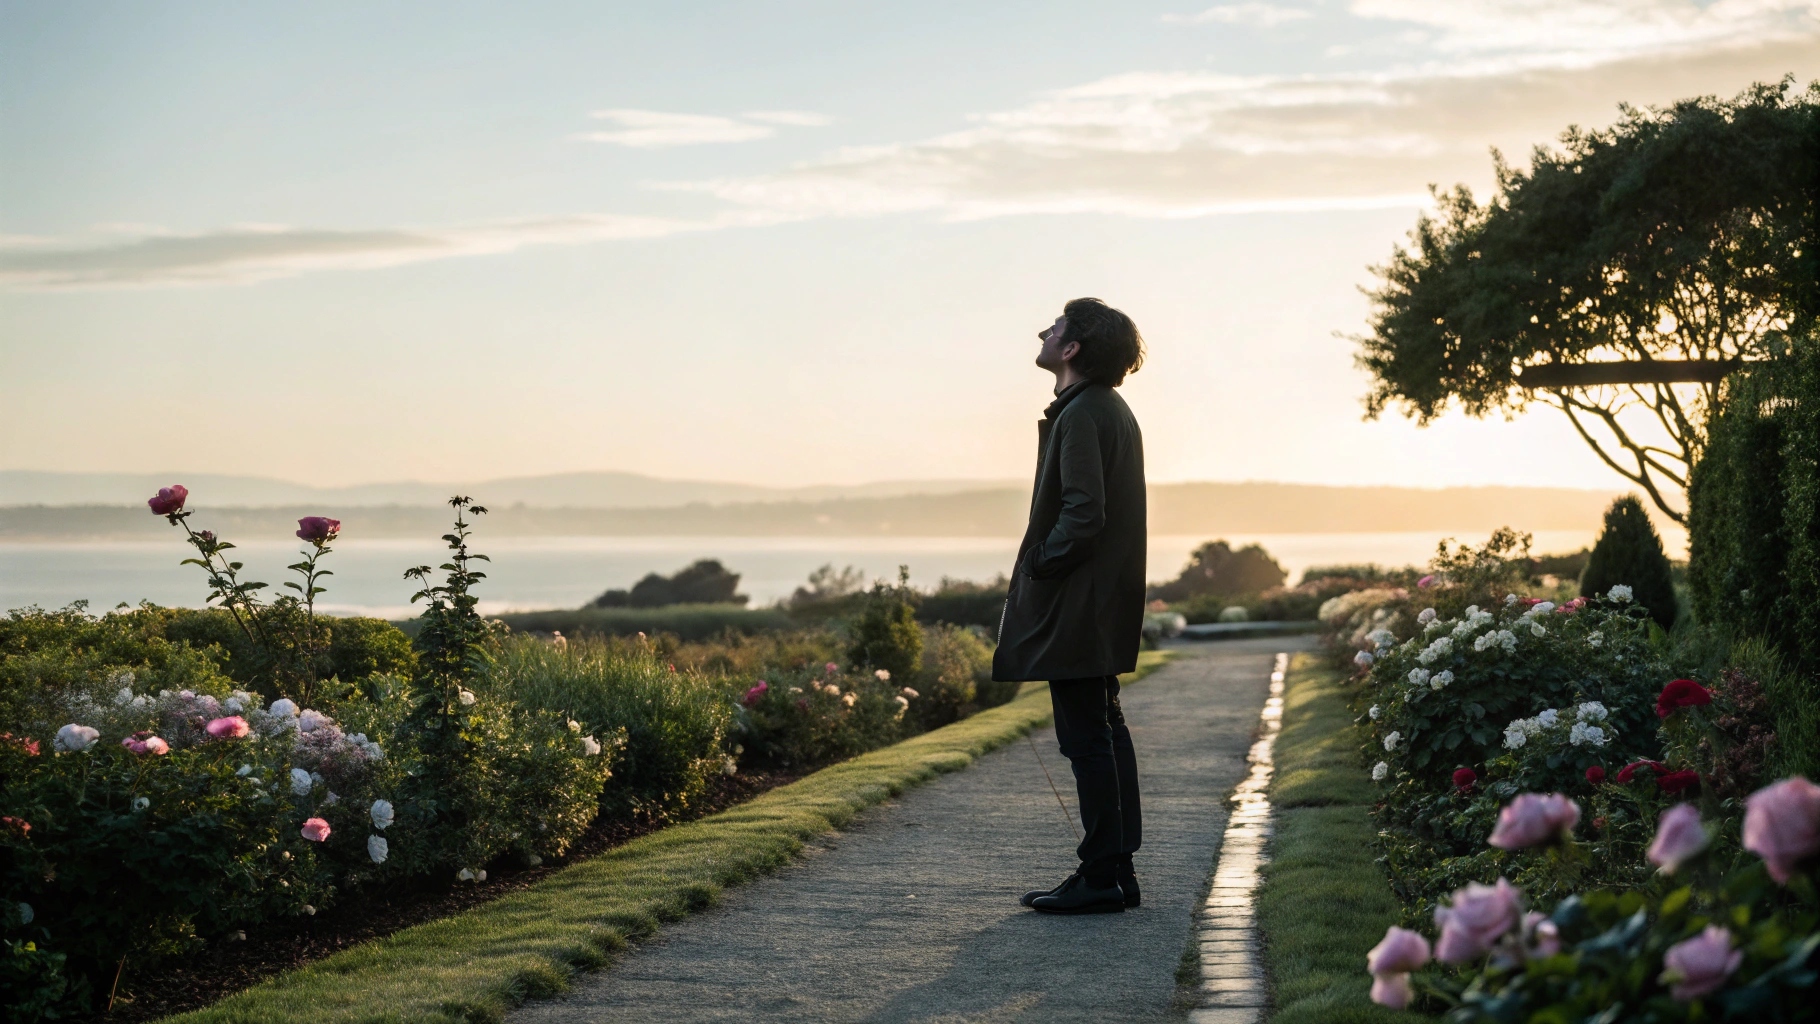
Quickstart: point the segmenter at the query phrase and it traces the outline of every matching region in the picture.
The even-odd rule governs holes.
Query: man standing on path
[[[1141,436],[1135,417],[1114,388],[1142,364],[1143,342],[1131,318],[1095,298],[1081,298],[1067,303],[1061,316],[1037,335],[1043,343],[1035,363],[1055,375],[1055,397],[1039,424],[1038,463],[1028,528],[1021,544],[1001,622],[992,676],[999,681],[1049,680],[1058,745],[1073,767],[1084,835],[1077,850],[1081,868],[1054,889],[1026,892],[1023,904],[1050,913],[1120,912],[1140,901],[1131,857],[1141,843],[1141,819],[1134,749],[1120,709],[1118,675],[1135,669],[1140,640],[1146,580],[1146,497]]]

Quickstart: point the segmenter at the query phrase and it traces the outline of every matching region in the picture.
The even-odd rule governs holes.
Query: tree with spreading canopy
[[[1775,357],[1815,332],[1820,261],[1815,205],[1820,192],[1820,82],[1796,93],[1791,79],[1754,86],[1730,101],[1704,96],[1661,109],[1622,108],[1622,119],[1606,131],[1568,129],[1558,151],[1537,147],[1528,170],[1509,167],[1496,153],[1497,194],[1481,206],[1464,186],[1435,193],[1438,210],[1425,216],[1378,274],[1369,333],[1357,338],[1357,363],[1374,378],[1366,403],[1369,418],[1395,405],[1425,425],[1455,404],[1469,415],[1516,414],[1534,399],[1560,408],[1604,462],[1638,487],[1671,519],[1685,523],[1684,491],[1720,381],[1566,385],[1533,392],[1518,385],[1524,369],[1617,361],[1646,365],[1667,360],[1734,361]]]

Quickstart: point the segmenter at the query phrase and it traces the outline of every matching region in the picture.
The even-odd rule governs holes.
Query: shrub
[[[902,692],[902,684],[878,670],[844,673],[833,662],[812,671],[779,672],[757,682],[741,696],[734,733],[740,738],[746,755],[754,765],[802,772],[900,740],[914,731],[906,716],[915,700]]]
[[[915,618],[915,594],[908,585],[908,567],[900,567],[898,585],[892,586],[879,581],[873,585],[859,613],[849,625],[848,660],[857,667],[886,670],[892,677],[902,680],[914,678],[922,660],[923,633]]]
[[[952,625],[924,627],[921,666],[913,676],[901,678],[893,675],[892,680],[911,687],[919,693],[913,707],[916,723],[923,729],[933,729],[957,720],[982,705],[982,687],[987,687],[987,694],[999,704],[1010,697],[1005,690],[1015,691],[1015,687],[991,687],[991,648],[971,630]]]
[[[916,616],[923,623],[983,627],[993,639],[999,627],[1008,593],[1008,579],[1001,575],[990,581],[981,583],[944,577],[933,591],[920,597],[917,603]]]
[[[667,633],[686,641],[704,641],[730,633],[748,636],[797,628],[801,624],[788,613],[776,608],[747,609],[730,604],[712,605],[676,605],[660,608],[594,608],[511,613],[500,614],[497,619],[518,632],[561,633],[569,637],[595,636],[630,637],[642,632],[652,637]]]
[[[529,637],[513,637],[503,643],[497,659],[477,685],[491,695],[573,720],[593,735],[621,737],[622,745],[614,771],[600,797],[603,813],[617,817],[641,814],[660,820],[694,806],[706,792],[712,779],[726,770],[726,740],[733,718],[726,686],[695,671],[677,671],[650,642],[593,639],[571,641],[561,647]]]
[[[1602,596],[1618,585],[1628,586],[1638,604],[1647,609],[1664,631],[1673,626],[1677,612],[1671,568],[1660,539],[1644,508],[1635,496],[1627,495],[1616,500],[1605,514],[1602,531],[1588,559],[1581,581],[1581,595],[1588,597]]]

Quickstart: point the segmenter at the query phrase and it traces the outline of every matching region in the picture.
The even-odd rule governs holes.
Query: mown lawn
[[[1276,770],[1271,790],[1276,831],[1258,900],[1259,924],[1273,997],[1272,1024],[1345,1024],[1410,1020],[1410,1016],[1374,1006],[1367,998],[1371,980],[1365,971],[1366,953],[1398,918],[1399,906],[1375,859],[1374,828],[1367,810],[1375,795],[1367,770],[1359,764],[1360,744],[1338,673],[1320,666],[1314,655],[1297,654],[1287,675],[1283,726],[1275,747]]]
[[[952,725],[836,765],[720,814],[656,832],[562,871],[530,888],[458,915],[404,930],[277,977],[201,1010],[166,1019],[185,1024],[251,1024],[359,1022],[496,1022],[516,1002],[562,992],[574,970],[601,968],[629,941],[715,902],[724,888],[746,882],[788,863],[808,839],[841,826],[862,810],[943,773],[963,769],[978,756],[1026,733],[1051,717],[1046,685],[1028,683],[1015,700]],[[1167,652],[1145,652],[1128,683],[1164,663]]]

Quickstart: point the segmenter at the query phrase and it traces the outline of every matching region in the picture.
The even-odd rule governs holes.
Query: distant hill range
[[[749,487],[766,495],[762,500],[693,500],[608,507],[535,503],[521,496],[537,492],[530,479],[558,494],[551,476],[463,488],[493,511],[481,522],[481,536],[1019,536],[1024,528],[1028,491],[1009,486],[873,496],[847,495],[814,499],[780,497],[784,492]],[[1149,526],[1152,533],[1215,536],[1224,534],[1365,532],[1454,532],[1466,540],[1506,525],[1525,530],[1595,530],[1614,492],[1520,487],[1445,488],[1339,487],[1275,483],[1182,483],[1151,486]],[[195,525],[239,540],[288,537],[300,516],[324,514],[342,518],[344,538],[436,538],[447,529],[448,511],[428,499],[380,505],[323,497],[274,505],[233,504],[217,495],[237,492],[210,487],[208,477],[190,476]],[[169,527],[139,504],[56,504],[46,501],[0,508],[0,540],[38,541],[146,538],[169,535]],[[733,495],[744,485],[688,484],[623,475],[627,480]],[[385,493],[376,485],[324,494]],[[133,495],[152,493],[139,478],[119,478],[140,487]],[[951,482],[870,487],[953,486]],[[628,486],[627,492],[647,496],[660,492]]]
[[[620,472],[580,472],[461,483],[408,481],[335,487],[319,487],[260,477],[170,472],[147,474],[74,473],[40,471],[0,471],[0,506],[39,505],[114,505],[139,507],[161,487],[180,482],[190,490],[195,502],[212,506],[287,508],[306,505],[340,509],[394,505],[435,506],[455,494],[468,494],[490,506],[521,504],[550,508],[653,508],[700,503],[710,504],[820,501],[829,499],[887,497],[912,494],[934,495],[1019,486],[1011,480],[925,480],[782,488],[723,482],[674,480]]]

